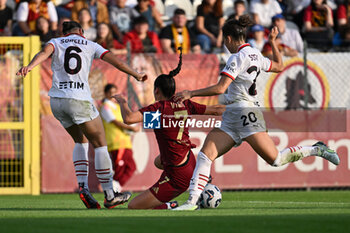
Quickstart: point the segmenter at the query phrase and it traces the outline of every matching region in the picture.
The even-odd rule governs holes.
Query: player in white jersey
[[[338,155],[327,147],[324,143],[319,142],[312,146],[297,146],[278,151],[272,140],[266,132],[265,122],[262,113],[258,107],[258,103],[256,99],[256,81],[261,71],[272,72],[281,72],[283,69],[283,64],[282,57],[278,50],[275,40],[278,34],[278,29],[274,27],[269,36],[269,41],[272,47],[273,55],[272,61],[262,56],[258,50],[251,47],[245,43],[246,35],[246,29],[251,23],[249,15],[240,16],[239,20],[230,20],[225,23],[222,29],[223,31],[225,45],[232,54],[221,73],[221,78],[218,83],[207,88],[191,91],[184,91],[177,94],[177,100],[180,101],[196,96],[209,96],[223,94],[228,88],[228,92],[225,98],[227,106],[222,118],[222,123],[221,128],[215,128],[208,134],[200,153],[198,154],[196,166],[191,181],[189,189],[190,193],[189,199],[185,203],[174,210],[194,210],[198,208],[197,201],[209,178],[212,161],[224,154],[232,148],[240,145],[243,140],[249,143],[252,148],[268,163],[273,166],[281,166],[287,163],[296,161],[308,156],[319,156],[330,161],[334,164],[338,165],[340,161]]]
[[[113,173],[112,166],[107,147],[104,130],[100,116],[93,103],[88,82],[89,73],[94,58],[99,58],[109,63],[118,69],[133,76],[139,81],[145,81],[148,77],[144,74],[139,74],[117,58],[111,53],[96,43],[88,40],[83,36],[83,30],[80,24],[72,21],[63,23],[63,31],[64,37],[56,38],[49,41],[43,49],[32,60],[29,65],[21,68],[16,75],[24,76],[36,66],[41,63],[52,55],[52,65],[53,77],[52,86],[49,92],[51,109],[55,118],[59,120],[62,125],[71,136],[75,142],[75,146],[73,152],[73,160],[77,179],[79,186],[79,196],[87,208],[100,208],[99,204],[89,192],[88,183],[88,143],[90,142],[94,148],[95,152],[95,170],[105,194],[104,206],[107,208],[112,208],[120,204],[127,202],[131,195],[129,192],[121,193],[113,191],[112,180]]]

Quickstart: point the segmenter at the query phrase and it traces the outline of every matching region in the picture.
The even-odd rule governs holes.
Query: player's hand
[[[139,73],[137,77],[136,78],[135,76],[136,80],[143,82],[147,80],[148,78],[147,74],[143,73],[140,73],[140,75]]]
[[[127,101],[125,97],[123,95],[120,94],[116,95],[115,95],[110,98],[114,98],[119,104],[123,103],[127,103]]]
[[[185,100],[190,99],[192,96],[191,91],[185,90],[181,92],[175,94],[174,101],[177,102],[181,102]]]
[[[279,33],[278,29],[275,25],[271,30],[271,31],[269,35],[269,41],[272,42],[276,40],[277,36]]]
[[[25,67],[21,67],[17,72],[16,75],[19,76],[24,77],[32,70],[27,66],[23,66]]]
[[[134,125],[136,126],[132,126],[132,130],[133,132],[137,132],[140,131],[140,126],[138,125]]]

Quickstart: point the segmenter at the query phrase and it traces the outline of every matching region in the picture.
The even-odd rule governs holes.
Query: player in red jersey
[[[181,128],[178,123],[176,127],[156,129],[154,130],[159,147],[160,154],[155,160],[155,165],[159,168],[164,170],[160,178],[152,187],[135,197],[128,205],[128,209],[169,209],[177,206],[177,202],[168,202],[187,190],[196,163],[195,158],[191,150],[193,146],[189,137],[189,129],[185,124]],[[142,108],[138,111],[132,112],[128,106],[126,100],[120,95],[114,96],[120,105],[124,123],[131,124],[143,121],[143,112],[156,112],[160,114],[161,119],[171,116],[171,120],[175,122],[185,121],[191,115],[221,115],[225,108],[223,105],[210,106],[202,105],[189,100],[178,103],[174,102],[173,97],[176,90],[174,76],[178,74],[181,68],[182,60],[182,49],[180,55],[178,67],[172,71],[168,75],[164,74],[157,77],[154,84],[154,95],[157,102],[146,107]]]

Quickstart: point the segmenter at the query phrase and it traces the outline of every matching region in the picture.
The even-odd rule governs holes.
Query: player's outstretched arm
[[[132,126],[124,123],[120,121],[114,120],[110,122],[114,123],[113,124],[121,129],[127,130],[135,132],[138,132],[140,128],[137,126]]]
[[[272,49],[273,57],[270,71],[275,72],[280,72],[284,69],[282,57],[281,53],[280,53],[276,43],[275,40],[279,32],[278,31],[277,27],[273,27],[269,35],[269,41],[271,45]]]
[[[18,76],[20,76],[25,77],[27,74],[29,72],[36,66],[44,61],[54,52],[54,48],[52,44],[48,44],[38,53],[37,53],[31,61],[28,66],[24,66],[19,69],[16,74]]]
[[[133,76],[136,80],[141,81],[146,81],[147,79],[147,75],[143,73],[139,73],[134,70],[125,63],[123,62],[110,52],[109,52],[105,54],[102,59],[103,60],[109,63],[118,69],[128,74]]]
[[[125,98],[121,95],[115,95],[111,97],[117,100],[116,101],[119,103],[121,110],[122,116],[124,123],[129,125],[130,124],[142,122],[143,118],[142,114],[138,111],[134,112],[130,109]]]
[[[210,115],[221,116],[224,112],[226,108],[226,106],[224,105],[210,105],[206,106],[206,109],[203,115]]]
[[[232,81],[233,80],[225,75],[222,75],[221,78],[218,83],[209,87],[201,89],[190,91],[186,90],[182,92],[177,93],[175,96],[175,101],[180,102],[193,97],[198,96],[211,96],[216,95],[223,94],[231,83]]]

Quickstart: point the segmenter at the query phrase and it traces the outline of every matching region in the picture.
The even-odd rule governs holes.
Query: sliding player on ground
[[[168,202],[187,190],[195,165],[196,161],[191,149],[193,145],[190,140],[189,135],[189,128],[185,125],[181,126],[177,123],[177,127],[173,127],[154,129],[159,148],[160,154],[155,160],[155,165],[159,168],[164,170],[160,178],[152,187],[135,197],[128,205],[128,209],[170,209],[177,206],[177,202]],[[185,121],[191,115],[221,115],[224,110],[225,106],[208,106],[199,104],[189,100],[179,103],[174,102],[173,96],[176,88],[174,77],[180,72],[182,61],[182,50],[181,52],[178,67],[167,75],[163,74],[157,77],[154,84],[154,96],[157,102],[146,107],[142,108],[138,111],[132,112],[129,107],[125,98],[120,95],[113,96],[120,105],[124,122],[128,124],[138,123],[143,121],[143,113],[148,112],[154,112],[162,117],[172,116],[173,121]]]

